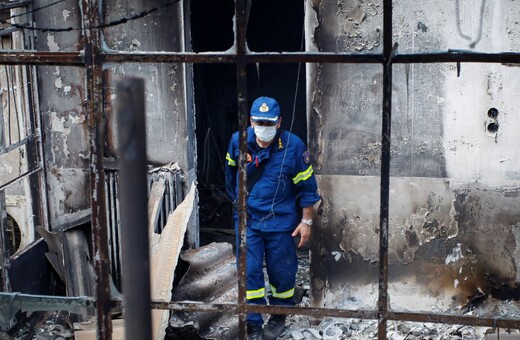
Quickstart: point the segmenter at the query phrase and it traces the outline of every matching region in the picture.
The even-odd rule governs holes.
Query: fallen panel
[[[10,266],[8,270],[9,279],[12,292],[19,292],[27,294],[50,295],[52,292],[51,269],[44,255],[49,249],[43,239],[38,239],[29,245],[20,252],[11,257]]]
[[[231,243],[213,243],[196,249],[183,251],[179,257],[188,268],[186,272],[173,292],[172,301],[183,301],[188,300],[209,303],[236,303],[238,299],[238,291],[236,261]],[[238,315],[222,314],[218,312],[196,312],[192,313],[180,312],[174,312],[171,316],[166,339],[177,339],[191,337],[197,335],[204,339],[231,339],[238,338]]]
[[[180,252],[183,244],[184,236],[191,215],[194,207],[195,189],[195,185],[192,185],[191,190],[183,201],[170,215],[166,225],[160,235],[155,234],[151,241],[151,300],[156,301],[167,302],[171,301],[171,293],[173,285],[174,274]],[[169,310],[152,310],[152,333],[154,339],[163,339],[169,316]]]

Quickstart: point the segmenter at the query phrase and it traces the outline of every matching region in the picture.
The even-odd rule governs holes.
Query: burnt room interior
[[[520,338],[520,140],[517,90],[520,84],[520,8],[515,1],[445,0],[430,2],[379,0],[222,0],[113,0],[0,0],[0,285],[0,339],[245,339],[247,311],[289,314],[288,322],[280,339],[481,339]],[[281,106],[282,128],[298,135],[307,145],[321,200],[315,206],[310,244],[299,251],[295,307],[248,306],[245,296],[245,271],[237,257],[232,202],[227,198],[224,178],[226,155],[230,136],[248,123],[250,104],[259,96],[275,97]],[[238,209],[239,217],[247,217],[247,209]]]
[[[231,215],[232,205],[226,195],[224,180],[224,161],[230,137],[238,128],[238,114],[236,103],[237,81],[235,64],[194,64],[193,71],[195,101],[197,145],[197,172],[200,207],[199,213],[202,245],[215,239],[219,234],[207,229],[233,229],[233,221]],[[260,96],[269,96],[277,99],[282,109],[282,128],[293,132],[305,141],[307,137],[307,123],[305,103],[305,67],[294,63],[257,63],[248,65],[248,79],[247,98],[250,103]],[[283,52],[304,51],[303,17],[304,5],[302,1],[286,1],[282,3],[270,0],[252,3],[247,32],[247,43],[250,50],[256,52]],[[191,44],[194,52],[225,51],[232,47],[233,41],[232,19],[234,14],[234,2],[230,0],[220,2],[208,1],[192,1],[190,5],[191,17]],[[235,242],[233,237],[228,239]]]

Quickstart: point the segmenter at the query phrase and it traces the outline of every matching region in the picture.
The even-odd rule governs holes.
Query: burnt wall
[[[88,208],[90,204],[88,184],[88,166],[89,162],[87,114],[84,105],[86,98],[85,71],[79,67],[51,66],[39,66],[37,70],[38,84],[38,99],[42,125],[44,158],[46,179],[48,191],[47,196],[50,222],[51,226],[58,217]],[[81,27],[79,3],[75,1],[66,1],[34,12],[34,19],[39,27],[58,28],[66,28],[71,27],[77,29]],[[68,32],[36,31],[35,46],[37,50],[54,52],[77,51],[83,49],[83,40],[78,29]],[[47,4],[47,1],[36,1],[33,7],[41,7]]]
[[[520,217],[518,213],[520,180],[516,165],[520,160],[516,150],[520,144],[520,138],[513,128],[520,121],[515,113],[519,102],[513,91],[519,86],[519,68],[508,65],[482,64],[462,64],[460,68],[451,64],[393,65],[390,204],[389,271],[389,289],[391,308],[413,310],[447,310],[465,302],[479,287],[496,295],[499,287],[516,288],[519,282],[518,228]],[[315,64],[308,66],[309,145],[314,155],[322,201],[317,208],[318,224],[314,230],[311,258],[313,305],[375,309],[378,289],[380,167],[382,111],[382,65]],[[426,4],[400,1],[394,4],[394,40],[399,44],[398,51],[406,53],[464,48],[490,52],[518,50],[514,20],[520,19],[520,11],[509,4],[487,4],[481,13],[480,5],[464,3],[457,9],[449,0]],[[382,52],[382,1],[306,1],[307,50],[358,53]],[[483,34],[479,37],[475,28],[482,21]]]
[[[61,216],[90,209],[88,127],[86,105],[86,73],[82,67],[40,66],[38,70],[38,98],[42,121],[44,160],[45,164],[49,217],[51,225]],[[117,127],[114,123],[113,114],[116,108],[112,105],[116,99],[114,92],[115,83],[124,75],[145,78],[146,93],[147,154],[150,167],[176,161],[192,180],[195,176],[194,135],[193,113],[188,113],[192,105],[186,87],[186,70],[183,64],[127,64],[105,64],[103,72],[104,108],[107,120],[106,139],[104,146],[106,158],[115,157]],[[165,7],[166,1],[159,3],[147,3],[140,1],[112,1],[104,4],[102,21],[108,27],[102,28],[103,46],[104,50],[139,51],[184,51],[183,2],[177,2]],[[64,1],[34,12],[35,20],[39,27],[56,28],[73,28],[68,32],[36,31],[36,49],[40,51],[81,51],[85,47],[81,31],[81,12],[78,1]],[[135,16],[157,6],[161,8],[145,16]],[[36,1],[34,7],[46,6],[49,1]],[[111,25],[119,19],[137,17],[122,23]]]
[[[108,65],[105,73],[107,82],[107,92],[106,99],[109,104],[116,99],[113,90],[116,81],[124,76],[133,76],[145,78],[146,117],[147,131],[147,154],[149,162],[155,164],[165,164],[176,160],[186,172],[188,168],[187,146],[188,132],[187,125],[185,85],[185,68],[183,64],[137,64],[128,63],[116,65]],[[183,12],[183,2],[178,2],[155,12],[147,16],[116,26],[105,28],[103,31],[107,48],[116,51],[184,51]],[[122,17],[130,17],[156,6],[167,4],[167,1],[152,3],[137,1],[110,1],[104,6],[105,22],[113,22]],[[111,135],[116,132],[110,131]]]

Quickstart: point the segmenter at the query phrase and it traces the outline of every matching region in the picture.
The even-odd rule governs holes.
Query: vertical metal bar
[[[6,128],[6,124],[4,115],[3,102],[3,93],[0,93],[0,99],[2,103],[2,105],[0,105],[0,147],[2,147],[2,148],[6,146],[6,134],[5,132]],[[0,35],[0,39],[4,39],[1,37]],[[2,84],[0,82],[0,88]]]
[[[82,3],[82,20],[85,43],[84,53],[85,57],[87,84],[87,100],[89,129],[90,173],[91,204],[92,210],[91,222],[92,226],[92,238],[94,258],[96,310],[97,334],[97,339],[111,339],[111,324],[109,276],[107,221],[105,199],[105,188],[103,159],[104,133],[105,123],[102,110],[103,93],[102,84],[102,71],[100,30],[98,29],[100,16],[100,0],[87,0]]]
[[[380,223],[379,238],[380,242],[379,261],[379,270],[378,323],[378,340],[386,339],[387,335],[388,290],[388,245],[389,223],[389,198],[390,176],[391,107],[392,81],[392,0],[384,0],[383,37],[384,41],[383,50],[385,61],[383,68],[383,96],[382,129],[381,183],[380,192]]]
[[[238,110],[238,119],[240,150],[238,169],[239,174],[238,199],[237,205],[239,221],[240,244],[236,246],[240,248],[239,257],[239,286],[238,295],[239,339],[245,339],[246,335],[246,283],[246,235],[247,217],[246,176],[247,131],[248,119],[247,94],[247,65],[243,56],[247,54],[246,32],[249,10],[248,12],[249,0],[236,0],[235,5],[236,26],[235,31],[236,36],[235,39],[237,58],[237,88]]]
[[[146,134],[145,125],[145,87],[143,79],[133,78],[125,78],[116,85],[117,101],[118,143],[118,151],[120,166],[120,193],[122,230],[123,270],[123,286],[125,315],[125,338],[139,340],[152,338],[151,323],[150,271],[147,206]]]
[[[115,273],[115,268],[114,245],[114,232],[115,220],[114,216],[115,210],[114,204],[113,175],[113,171],[106,171],[105,176],[106,200],[107,212],[108,250],[109,250],[108,255],[110,272],[112,275],[113,282],[117,280]]]
[[[8,273],[10,252],[9,249],[9,243],[7,231],[7,218],[5,198],[5,191],[0,189],[0,259],[1,273],[2,291],[6,292],[10,292],[10,285]]]
[[[120,211],[119,188],[119,176],[117,171],[113,172],[114,182],[113,186],[114,194],[115,217],[115,223],[113,228],[114,232],[114,255],[115,253],[114,261],[117,269],[118,287],[121,288],[122,276],[122,269],[121,271],[122,263],[121,238],[121,216]]]
[[[39,115],[39,110],[34,110],[33,97],[34,90],[32,85],[31,70],[28,65],[23,65],[21,69],[25,103],[23,111],[25,118],[24,130],[25,136],[32,136],[36,135],[39,136],[26,145],[27,151],[27,160],[28,164],[40,164],[44,165],[40,151],[39,144],[41,144],[41,135],[36,128],[35,121],[35,116]],[[45,220],[46,205],[45,194],[42,188],[45,188],[44,177],[44,170],[39,171],[34,175],[29,177],[27,184],[26,191],[29,195],[29,199],[32,219],[31,223],[32,227],[39,226],[47,227]],[[34,229],[32,232],[35,233]]]
[[[42,140],[41,114],[37,92],[36,66],[27,66],[29,74],[28,80],[29,92],[31,105],[30,106],[31,128],[32,133],[37,133],[39,137],[36,141],[37,145],[36,145],[38,160],[38,162],[42,164],[42,171],[39,171],[35,182],[36,186],[33,190],[33,205],[34,207],[33,211],[39,211],[39,221],[34,225],[39,225],[48,230],[50,230],[49,223],[49,206],[47,203],[47,190],[45,178],[45,171],[46,163],[44,160],[44,152]],[[34,197],[38,197],[39,205],[34,198]]]

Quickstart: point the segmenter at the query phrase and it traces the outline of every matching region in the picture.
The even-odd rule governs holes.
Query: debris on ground
[[[286,326],[278,340],[338,340],[345,339],[360,340],[377,339],[378,324],[376,320],[348,319],[328,317],[319,320],[307,316],[297,315],[289,315],[286,322]],[[520,330],[430,323],[394,321],[389,321],[387,328],[387,340],[479,340],[520,339]],[[13,327],[6,332],[0,332],[0,340],[9,339],[23,340],[34,339],[38,340],[55,339],[74,339],[74,329],[67,312],[35,312],[28,316],[23,313],[18,313]],[[501,318],[520,318],[520,302],[513,300],[500,300],[495,298],[489,293],[477,290],[474,295],[468,298],[468,304],[447,312],[458,315],[464,315],[483,316]],[[308,252],[299,252],[299,270],[297,274],[297,299],[299,307],[310,307],[310,290],[309,259]],[[182,339],[211,339],[212,337],[201,337],[196,326],[188,338],[185,333]],[[231,331],[227,334],[234,334],[229,339],[235,339],[237,334]],[[176,337],[166,332],[172,339]]]

